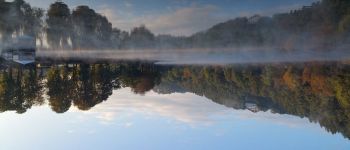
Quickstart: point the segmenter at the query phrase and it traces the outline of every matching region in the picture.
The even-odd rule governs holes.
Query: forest
[[[188,36],[156,35],[143,25],[134,28],[130,31],[123,31],[113,26],[109,20],[104,16],[87,6],[78,6],[73,9],[63,2],[59,1],[52,3],[47,11],[41,8],[32,7],[31,5],[23,0],[15,0],[11,2],[0,0],[0,35],[2,43],[6,43],[12,40],[13,37],[24,35],[36,38],[38,49],[47,50],[96,50],[111,49],[115,50],[122,49],[179,49],[202,48],[221,48],[244,47],[263,47],[276,48],[282,50],[293,50],[297,49],[314,50],[322,50],[345,49],[350,45],[350,0],[322,0],[296,10],[292,10],[288,13],[281,13],[270,16],[262,16],[258,14],[253,16],[241,17],[235,18],[226,22],[220,23],[207,30]]]
[[[235,65],[227,66],[160,66],[149,63],[132,62],[134,63],[102,64],[53,64],[40,67],[34,66],[22,66],[18,65],[8,66],[1,65],[0,74],[0,112],[15,111],[21,114],[34,106],[49,105],[55,113],[65,113],[73,106],[83,111],[87,111],[106,100],[112,95],[113,91],[122,88],[128,87],[136,94],[143,95],[152,90],[160,94],[181,93],[188,92],[205,97],[214,102],[233,109],[247,109],[247,103],[255,104],[257,108],[251,112],[268,111],[279,114],[288,114],[308,119],[312,122],[318,123],[328,131],[332,133],[342,133],[345,137],[350,138],[350,94],[348,90],[350,86],[350,65],[338,62],[326,63],[270,64]]]

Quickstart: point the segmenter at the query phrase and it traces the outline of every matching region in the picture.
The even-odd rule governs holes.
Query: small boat
[[[9,43],[5,46],[4,47],[1,52],[1,57],[7,61],[9,61],[17,63],[24,65],[30,64],[35,62],[36,52],[36,48],[35,39],[31,37],[27,36],[22,36],[14,39],[13,39],[11,43]]]
[[[257,104],[251,103],[245,103],[245,108],[249,110],[250,111],[255,113],[260,111],[259,106],[258,108]]]

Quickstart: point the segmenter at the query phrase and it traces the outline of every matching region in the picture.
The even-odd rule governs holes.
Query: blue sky
[[[277,12],[288,12],[289,10],[299,8],[304,5],[308,5],[318,0],[61,0],[66,3],[73,9],[79,5],[87,5],[93,8],[98,12],[107,16],[114,26],[125,30],[129,30],[133,27],[144,24],[154,32],[159,34],[189,35],[196,32],[204,30],[220,22],[240,16],[250,16],[255,14],[270,15]],[[34,6],[46,8],[56,0],[25,0]]]
[[[235,110],[215,103],[208,99],[189,93],[176,93],[165,95],[160,95],[152,91],[147,93],[143,96],[132,93],[130,88],[115,90],[109,99],[88,111],[80,111],[73,107],[67,112],[63,114],[56,114],[47,106],[34,107],[24,114],[19,115],[14,112],[6,112],[0,113],[0,149],[9,150],[35,149],[66,150],[74,149],[94,150],[98,149],[147,150],[188,150],[198,149],[203,150],[212,150],[217,149],[224,150],[240,149],[238,150],[251,149],[267,150],[280,149],[288,150],[303,149],[331,150],[336,149],[350,149],[350,141],[339,134],[331,134],[317,124],[309,122],[307,118],[265,112],[253,113],[247,110]]]

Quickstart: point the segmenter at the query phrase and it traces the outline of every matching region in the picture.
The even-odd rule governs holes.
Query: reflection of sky
[[[73,109],[64,114],[55,114],[47,107],[39,107],[29,110],[26,114],[18,115],[11,112],[0,113],[0,149],[117,149],[215,149],[279,149],[283,147],[283,149],[350,149],[350,142],[339,134],[335,135],[328,133],[318,125],[310,123],[305,119],[287,115],[272,114],[267,112],[253,113],[241,110],[234,110],[214,103],[207,99],[189,93],[181,94],[159,95],[153,92],[149,92],[144,96],[135,95],[128,88],[115,91],[108,101],[96,106],[86,113]]]
[[[72,8],[73,8],[79,5],[88,5],[108,17],[115,26],[125,30],[129,30],[132,27],[144,24],[156,33],[169,33],[179,35],[186,35],[206,29],[215,24],[238,16],[248,16],[256,14],[270,15],[277,12],[288,12],[289,10],[299,8],[304,5],[308,5],[318,0],[62,0],[66,3]],[[25,0],[34,6],[38,6],[46,9],[54,0]]]

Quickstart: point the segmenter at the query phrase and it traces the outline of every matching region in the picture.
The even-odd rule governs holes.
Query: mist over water
[[[67,51],[63,50],[59,51],[37,51],[37,58],[43,60],[67,60],[90,61],[132,61],[134,60],[154,62],[158,64],[193,64],[197,65],[202,64],[215,64],[219,65],[232,64],[261,63],[275,63],[298,62],[330,61],[348,61],[350,58],[350,52],[341,50],[323,51],[307,51],[303,50],[297,51],[285,51],[270,49],[272,50],[262,49],[194,49],[172,50],[117,50],[109,50]]]

